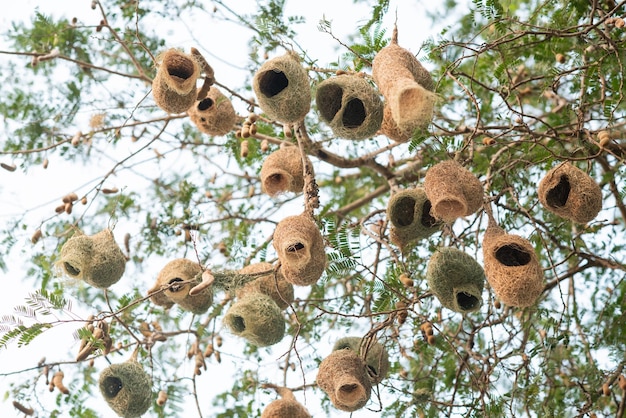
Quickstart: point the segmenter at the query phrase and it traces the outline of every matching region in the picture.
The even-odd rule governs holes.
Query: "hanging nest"
[[[283,387],[277,387],[276,390],[282,398],[274,401],[267,405],[267,406],[262,413],[261,418],[311,418],[311,416],[303,405],[298,402],[294,396],[291,390]]]
[[[365,362],[370,379],[374,385],[379,383],[387,376],[390,365],[388,352],[379,342],[375,341],[368,348],[366,342],[363,338],[357,337],[345,337],[336,341],[332,351],[348,349],[365,358]],[[361,353],[365,351],[363,355]]]
[[[402,248],[413,242],[426,238],[440,230],[441,222],[437,221],[431,214],[431,204],[423,188],[410,188],[393,194],[390,199],[387,206],[387,218],[392,224],[390,236],[392,242]]]
[[[264,192],[273,197],[280,193],[287,192],[302,193],[304,185],[304,172],[302,155],[298,146],[288,145],[280,148],[269,155],[264,161],[260,173],[262,188]]]
[[[139,417],[149,409],[152,403],[152,381],[149,375],[145,372],[140,364],[134,360],[130,360],[126,362],[118,364],[113,364],[103,370],[99,378],[99,389],[109,406],[121,417],[128,418]]]
[[[164,291],[151,296],[151,300],[156,304],[167,308],[177,303],[182,309],[197,314],[206,313],[211,306],[213,299],[213,292],[211,287],[207,287],[197,294],[192,296],[188,293],[193,287],[200,283],[203,270],[198,263],[188,259],[180,258],[168,262],[160,272],[155,285],[148,293],[152,293],[164,288]]]
[[[320,363],[316,380],[318,387],[324,391],[329,397],[333,405],[340,410],[351,412],[363,408],[371,397],[371,384],[366,365],[360,356],[352,350],[343,350],[334,351]]]
[[[431,214],[436,218],[448,223],[460,217],[471,215],[476,212],[482,207],[484,191],[481,182],[468,170],[455,161],[448,160],[436,164],[428,169],[424,181],[424,187],[426,194],[432,205]]]
[[[312,285],[318,281],[326,267],[326,257],[323,237],[315,222],[305,215],[289,216],[278,223],[273,235],[273,245],[277,252],[281,267],[281,271],[287,281],[295,285],[302,286]]]
[[[375,135],[380,128],[383,115],[383,104],[376,90],[364,78],[357,75],[350,75],[346,74],[326,79],[317,86],[316,97],[317,108],[322,120],[329,125],[333,132],[337,137],[357,140],[369,138]]]
[[[268,273],[253,280],[242,287],[236,290],[236,294],[237,298],[243,298],[246,294],[253,293],[261,293],[270,297],[278,305],[280,309],[286,309],[294,300],[294,289],[292,284],[286,281],[282,274],[279,272],[274,273],[274,266],[270,263],[262,262],[249,265],[239,271],[240,274],[251,274],[264,272]]]
[[[543,272],[531,243],[520,236],[506,233],[490,219],[489,225],[484,235],[483,242],[483,254],[486,277],[496,296],[505,304],[516,307],[527,307],[534,304],[543,291]]]
[[[281,341],[285,332],[285,320],[279,307],[269,296],[259,293],[249,293],[231,305],[224,317],[223,321],[233,334],[244,338],[254,345],[261,347],[273,345]]]
[[[218,136],[224,135],[231,131],[237,120],[237,116],[230,100],[225,96],[221,92],[217,87],[211,86],[210,90],[205,98],[196,102],[188,111],[191,120],[197,127],[200,131],[209,135]]]
[[[444,307],[459,313],[471,312],[480,309],[482,302],[482,294],[485,278],[485,273],[480,265],[472,257],[460,250],[452,247],[440,247],[431,257],[427,266],[426,278],[433,293]]]
[[[119,281],[125,270],[126,259],[120,248],[115,241],[112,233],[108,228],[92,236],[77,234],[71,237],[62,247],[58,264],[67,275],[76,279],[81,279],[92,286],[99,288],[106,288]]]
[[[433,117],[437,96],[433,93],[434,83],[429,73],[409,51],[399,46],[396,39],[391,44],[381,49],[376,55],[372,64],[372,77],[385,98],[385,113],[381,130],[392,139],[401,142],[408,140],[416,130],[423,130],[427,128]]]
[[[570,163],[566,162],[558,165],[549,171],[540,182],[538,189],[539,200],[546,209],[560,217],[582,224],[586,223],[594,219],[602,208],[602,193],[599,185],[586,173]]]
[[[157,72],[152,84],[152,90],[154,99],[156,103],[160,108],[169,113],[181,113],[186,111],[194,105],[197,97],[196,82],[200,75],[201,70],[198,62],[193,56],[184,53],[175,49],[170,49],[162,53],[158,58],[160,61]]]
[[[303,120],[310,109],[311,93],[307,71],[302,66],[296,53],[291,51],[281,56],[268,60],[259,68],[253,78],[253,88],[261,108],[269,118],[284,123],[293,123]]]

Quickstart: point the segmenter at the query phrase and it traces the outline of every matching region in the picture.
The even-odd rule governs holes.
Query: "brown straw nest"
[[[378,341],[373,341],[368,345],[368,340],[360,337],[344,337],[336,341],[332,351],[348,349],[356,353],[366,360],[365,362],[370,379],[374,385],[380,383],[387,376],[390,365],[389,356],[387,350]]]
[[[118,364],[113,364],[103,370],[99,378],[99,388],[101,393],[108,404],[120,417],[129,418],[139,417],[145,413],[150,407],[152,403],[152,381],[149,374],[145,372],[140,364],[135,360],[130,360],[126,362]]]
[[[230,329],[233,334],[244,338],[254,345],[261,347],[273,345],[281,341],[284,336],[285,330],[285,320],[279,307],[269,296],[259,293],[250,293],[245,295],[230,306],[223,319],[224,324]]]
[[[211,287],[207,287],[199,293],[192,296],[188,293],[193,287],[200,283],[203,270],[198,263],[188,259],[180,258],[168,262],[159,273],[155,286],[149,290],[149,294],[165,289],[162,292],[156,293],[149,298],[156,304],[168,308],[177,303],[182,309],[197,314],[206,313],[211,306],[213,301],[213,291]]]
[[[217,87],[212,86],[204,99],[197,101],[188,111],[191,120],[197,127],[200,131],[209,135],[218,136],[224,135],[231,131],[237,120],[237,116],[231,101],[225,96],[221,92]]]
[[[481,183],[475,175],[455,161],[448,160],[436,164],[428,169],[424,181],[424,187],[426,194],[432,205],[431,213],[435,218],[440,219],[447,223],[452,222],[460,217],[471,215],[479,210],[483,204],[484,191]]]
[[[333,132],[337,137],[357,140],[369,138],[375,135],[380,130],[383,114],[383,104],[376,90],[362,76],[345,74],[324,80],[317,86],[316,97],[317,108],[322,120],[329,125]]]
[[[285,192],[290,192],[299,193],[303,191],[304,183],[304,174],[303,157],[298,146],[288,145],[280,148],[269,155],[264,161],[260,173],[261,182],[263,191],[272,197]]]
[[[302,66],[296,53],[291,51],[281,56],[268,60],[258,69],[253,78],[253,88],[261,108],[266,114],[270,118],[283,123],[293,123],[303,120],[310,109],[311,99],[311,91],[307,72]]]
[[[280,270],[287,281],[295,285],[302,286],[312,285],[318,281],[326,267],[326,257],[323,237],[315,222],[305,215],[289,216],[279,222],[273,234],[273,245],[277,252],[281,266]]]
[[[602,208],[602,193],[599,185],[586,173],[570,163],[566,162],[558,165],[550,170],[539,183],[538,190],[539,200],[546,209],[560,217],[582,224],[586,223],[594,219]]]
[[[484,235],[483,242],[483,256],[487,280],[499,300],[507,305],[515,307],[525,307],[532,306],[543,291],[543,272],[532,244],[526,239],[518,235],[508,234],[491,219]]]
[[[390,199],[387,206],[387,218],[391,223],[391,228],[390,237],[392,242],[403,249],[409,244],[428,237],[441,229],[441,222],[437,221],[431,214],[431,204],[423,188],[417,187],[403,190],[393,194]]]
[[[108,228],[90,236],[75,233],[63,246],[61,250],[59,265],[66,275],[76,279],[81,279],[92,286],[99,288],[106,288],[119,281],[125,270],[126,259],[120,248],[115,241],[112,233]]]
[[[372,388],[366,365],[362,358],[352,350],[341,349],[333,352],[321,362],[316,379],[317,384],[329,397],[333,405],[340,410],[351,412],[363,408],[370,398]]]
[[[294,289],[292,284],[287,281],[280,272],[275,272],[272,263],[262,262],[249,265],[238,271],[241,274],[254,274],[267,272],[268,273],[260,276],[236,290],[236,294],[237,298],[242,298],[249,293],[261,293],[270,297],[278,305],[280,309],[286,309],[294,300]]]
[[[303,405],[298,402],[294,396],[291,390],[283,387],[273,387],[281,397],[281,399],[277,399],[266,406],[262,413],[261,418],[311,418],[311,416]]]
[[[426,278],[433,293],[444,307],[459,313],[471,312],[480,309],[482,302],[482,295],[485,279],[485,272],[475,259],[461,250],[451,247],[440,247],[431,257],[427,266]]]
[[[159,63],[157,73],[152,84],[152,90],[154,99],[156,103],[160,108],[169,113],[181,113],[186,111],[195,104],[197,96],[196,82],[200,75],[201,69],[199,64],[193,56],[182,52],[172,48],[164,52],[158,57]]]

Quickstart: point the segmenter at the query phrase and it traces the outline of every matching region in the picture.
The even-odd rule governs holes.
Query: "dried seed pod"
[[[249,153],[249,144],[247,140],[245,140],[241,142],[240,154],[241,158],[247,158]]]
[[[610,396],[611,392],[610,386],[609,386],[608,382],[605,382],[602,386],[602,394],[605,396]]]
[[[399,276],[399,280],[405,287],[409,288],[414,286],[414,282],[409,276],[407,273],[403,273]]]
[[[13,164],[0,163],[0,166],[4,169],[8,171],[13,172],[16,170],[16,166],[17,165]]]
[[[63,384],[64,373],[63,372],[59,370],[53,376],[51,381],[51,385],[52,385],[58,389],[61,393],[66,394],[66,395],[70,393],[68,388]]]
[[[265,153],[266,152],[269,150],[269,141],[266,139],[265,139],[261,141],[261,143],[260,147],[261,151]]]
[[[64,204],[64,209],[66,213],[68,215],[72,213],[73,204],[70,202],[68,202]]]
[[[557,53],[555,56],[555,60],[559,63],[565,63],[566,59],[565,55],[561,53]]]
[[[219,351],[215,351],[214,355],[217,362],[220,363],[221,363],[221,355]]]
[[[36,244],[42,236],[42,232],[41,229],[37,229],[33,235],[31,237],[31,242],[32,244]]]
[[[427,338],[427,344],[431,345],[435,345],[436,343],[436,337],[435,339],[434,335],[428,335]]]
[[[87,197],[85,196],[81,198],[81,204],[86,205],[87,203]]]
[[[206,348],[204,352],[204,357],[208,358],[212,356],[215,351],[214,348],[213,344],[209,343]]]
[[[218,347],[221,347],[223,343],[223,338],[219,335],[217,336],[216,337],[216,343]]]
[[[624,375],[620,375],[618,378],[618,384],[620,388],[622,391],[626,391],[626,378]]]
[[[43,163],[42,162],[43,169],[47,169],[49,164],[49,162],[48,158],[44,158]]]
[[[162,406],[164,406],[168,398],[167,392],[163,391],[165,390],[160,390],[158,393],[157,399],[156,401],[157,405]]]
[[[114,187],[112,188],[102,188],[101,191],[104,194],[114,194],[119,192],[118,188]]]
[[[81,133],[83,132],[79,131],[75,133],[71,140],[71,145],[75,147],[79,145],[83,134]]]
[[[488,146],[494,145],[496,143],[495,139],[487,136],[485,138],[484,136],[482,140],[483,144],[483,145]]]
[[[59,214],[64,212],[65,210],[65,204],[61,204],[63,205],[58,206],[55,208],[55,212]]]
[[[34,414],[34,410],[32,408],[24,406],[24,405],[19,402],[14,400],[12,403],[14,407],[15,408],[22,413],[27,416],[30,416]]]
[[[611,140],[611,136],[610,134],[607,130],[603,130],[599,132],[598,132],[597,136],[598,142],[600,147],[603,148],[607,146]]]

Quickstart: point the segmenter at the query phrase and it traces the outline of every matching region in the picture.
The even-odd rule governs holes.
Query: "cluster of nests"
[[[410,53],[394,41],[379,52],[373,62],[373,79],[385,100],[384,104],[372,83],[360,75],[340,74],[317,84],[316,101],[320,116],[339,138],[362,139],[381,133],[397,141],[407,141],[416,129],[424,129],[431,122],[435,100],[434,84],[429,74]],[[285,332],[284,310],[294,299],[294,286],[310,286],[318,281],[327,265],[323,237],[314,219],[308,213],[284,218],[276,226],[272,239],[279,262],[253,264],[231,274],[222,287],[235,294],[235,299],[224,316],[224,324],[235,334],[258,346],[269,346],[281,341]],[[523,237],[505,232],[487,211],[490,220],[482,242],[484,268],[470,255],[451,247],[439,248],[428,261],[426,278],[433,293],[444,307],[463,314],[481,308],[485,277],[498,299],[511,306],[524,307],[534,304],[543,290],[543,272],[532,244]],[[391,241],[403,250],[438,231],[445,224],[476,213],[483,207],[484,189],[477,177],[456,161],[445,161],[428,168],[422,186],[392,192],[387,207]],[[230,101],[213,85],[199,101],[196,85],[202,67],[194,56],[172,49],[160,55],[160,65],[153,83],[153,94],[158,105],[169,113],[186,112],[201,131],[211,135],[224,135],[234,127],[237,117]],[[332,352],[319,366],[317,383],[339,410],[352,411],[362,408],[370,398],[371,389],[386,376],[389,366],[388,354],[379,342],[348,336],[338,341]],[[311,108],[309,77],[294,53],[288,53],[266,62],[255,74],[253,85],[260,107],[268,117],[287,124],[301,121]],[[62,247],[59,265],[66,274],[98,288],[105,289],[119,281],[124,272],[126,259],[108,228],[92,236],[77,233]],[[549,171],[541,181],[538,189],[539,201],[548,211],[577,223],[587,223],[599,213],[603,202],[600,188],[588,174],[569,163],[561,163]],[[168,308],[174,305],[196,314],[203,314],[212,306],[215,286],[202,286],[206,270],[196,261],[176,258],[165,265],[148,294],[153,303]],[[123,418],[141,416],[151,406],[152,380],[134,358],[124,363],[111,365],[101,373],[99,384],[102,394],[114,411]],[[264,162],[260,174],[263,191],[271,196],[286,192],[303,192],[305,165],[310,162],[297,146],[285,145],[269,155]],[[261,417],[310,417],[287,389],[279,388],[280,398],[268,406]]]

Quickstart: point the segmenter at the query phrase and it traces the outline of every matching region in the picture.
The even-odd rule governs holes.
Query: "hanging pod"
[[[298,146],[288,145],[280,148],[269,155],[264,161],[260,173],[261,182],[263,191],[272,197],[288,191],[290,192],[299,193],[303,191],[304,183],[304,173],[302,155]]]
[[[301,64],[298,55],[291,51],[283,55],[266,61],[258,70],[253,77],[253,89],[258,100],[259,105],[265,114],[270,118],[283,123],[293,123],[303,120],[310,109],[311,95],[308,74]]]
[[[471,312],[480,309],[482,302],[482,294],[485,278],[485,273],[483,269],[474,258],[460,250],[452,247],[441,247],[433,254],[428,262],[426,276],[430,289],[444,307],[459,313]]]
[[[333,405],[340,410],[351,412],[363,408],[370,398],[372,389],[365,362],[355,351],[351,350],[342,349],[333,352],[320,363],[316,380],[317,384],[329,397]]]
[[[287,281],[295,285],[302,286],[312,285],[318,281],[326,267],[326,257],[323,237],[315,222],[307,216],[303,215],[289,216],[279,222],[273,234],[273,244],[281,264],[281,271]]]
[[[249,265],[238,271],[241,274],[251,274],[265,272],[269,273],[259,276],[242,287],[236,290],[236,294],[237,298],[243,298],[246,294],[253,293],[261,293],[270,297],[278,305],[280,309],[286,309],[294,300],[294,289],[292,284],[286,281],[280,271],[275,273],[272,263],[262,262]]]
[[[368,374],[370,379],[374,385],[379,383],[387,376],[390,365],[388,352],[379,342],[374,341],[367,347],[367,341],[360,337],[345,337],[336,341],[333,347],[333,351],[348,349],[365,358],[365,362]]]
[[[200,131],[209,135],[218,136],[224,135],[231,131],[237,120],[237,116],[231,101],[225,96],[221,92],[217,87],[211,86],[205,98],[194,103],[188,111],[191,120],[197,127]]]
[[[546,209],[560,217],[582,224],[586,223],[594,219],[602,208],[602,193],[599,185],[586,173],[570,163],[566,162],[558,165],[550,170],[539,183],[538,190],[539,200]]]
[[[138,417],[145,413],[150,407],[152,403],[152,381],[150,376],[145,372],[140,364],[135,360],[130,360],[123,363],[113,364],[102,371],[99,378],[99,389],[108,404],[120,417],[129,418]]]
[[[66,274],[73,278],[81,279],[92,286],[99,288],[106,288],[119,281],[125,270],[126,259],[120,248],[115,241],[112,233],[108,228],[92,236],[77,234],[71,237],[62,247],[58,264]]]
[[[505,304],[516,307],[527,307],[534,304],[543,291],[543,272],[531,243],[520,236],[506,233],[491,218],[483,239],[483,256],[487,280],[497,297]]]
[[[476,212],[482,207],[484,191],[481,182],[470,171],[454,160],[448,160],[436,164],[427,170],[424,180],[424,186],[425,192],[432,205],[431,213],[436,219],[440,219],[447,223],[452,222],[457,218],[470,215]]]
[[[197,294],[192,296],[188,292],[195,286],[201,282],[202,268],[198,263],[188,259],[181,258],[169,261],[159,273],[155,286],[149,290],[149,294],[165,288],[165,290],[150,297],[155,304],[170,308],[173,304],[177,304],[183,309],[197,314],[206,313],[212,304],[213,298],[213,292],[211,287],[207,287]]]
[[[156,76],[153,80],[152,87],[153,96],[156,103],[160,108],[169,113],[181,113],[186,111],[194,105],[197,95],[196,82],[200,75],[201,69],[197,61],[193,56],[172,48],[161,54],[158,58],[159,63]]]
[[[303,405],[298,402],[294,396],[291,390],[281,387],[276,389],[281,398],[271,402],[271,403],[266,406],[262,413],[261,418],[311,418],[311,416]]]
[[[248,293],[233,303],[228,310],[223,319],[224,324],[230,329],[233,334],[244,338],[251,343],[260,347],[270,346],[281,341],[284,336],[285,330],[285,320],[279,307],[269,296],[261,293]]]
[[[440,230],[441,222],[437,221],[431,214],[431,203],[426,194],[423,188],[411,188],[392,194],[387,206],[387,218],[391,223],[391,228],[390,237],[393,243],[402,248],[406,247],[410,243],[426,238]]]
[[[380,128],[383,115],[383,104],[376,90],[362,76],[345,74],[329,78],[323,81],[317,86],[316,97],[317,109],[323,121],[328,124],[337,137],[357,140],[373,137]]]

